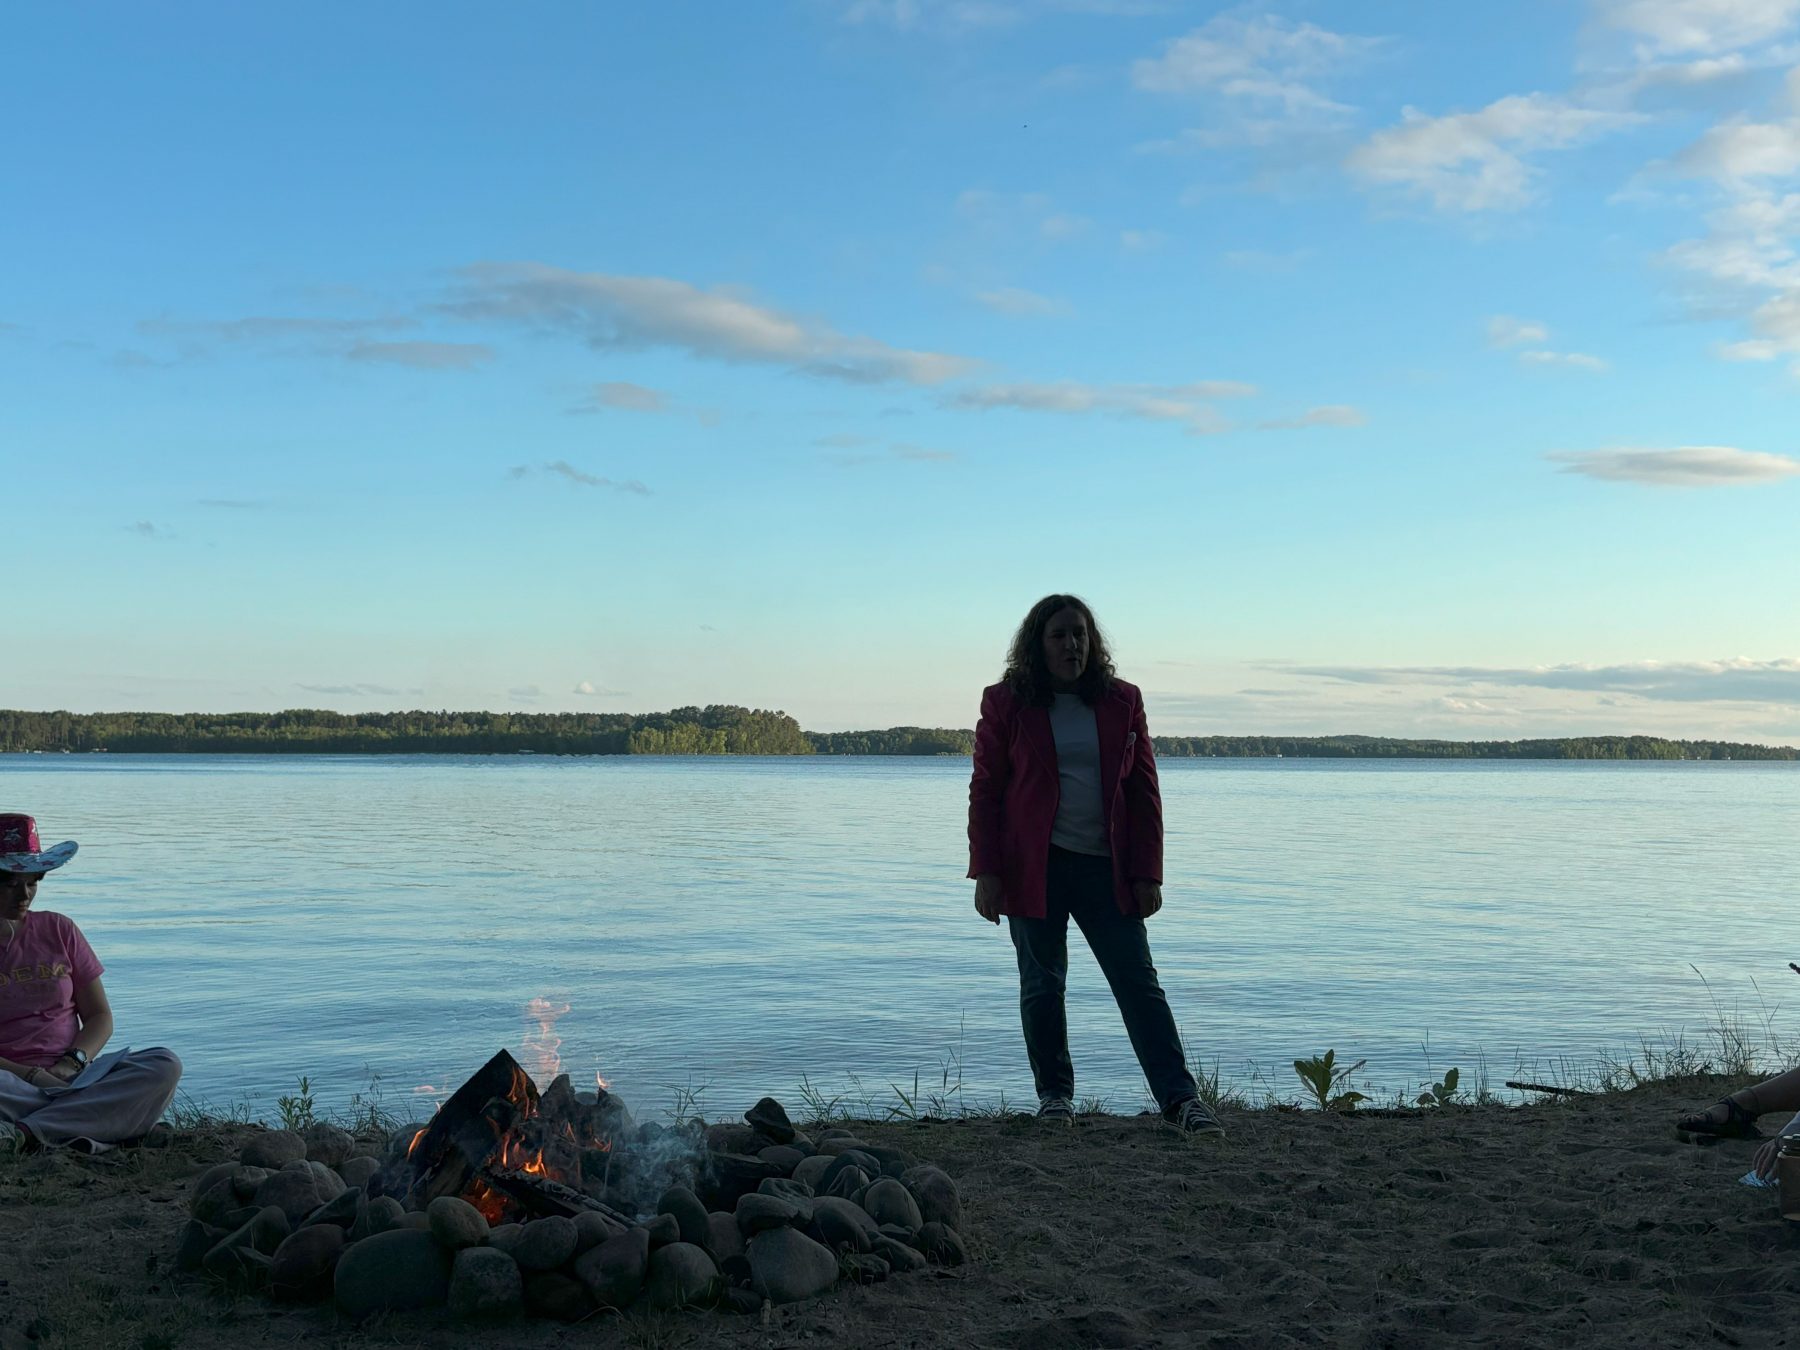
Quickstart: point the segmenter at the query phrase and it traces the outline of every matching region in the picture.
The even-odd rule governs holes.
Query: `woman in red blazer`
[[[1067,924],[1074,917],[1112,988],[1133,1046],[1165,1119],[1188,1134],[1221,1133],[1219,1120],[1200,1100],[1150,954],[1143,920],[1161,909],[1162,815],[1155,760],[1139,689],[1118,678],[1088,605],[1075,596],[1049,595],[1033,606],[1014,637],[1003,679],[984,691],[975,744],[969,815],[970,865],[977,913],[995,924],[1006,915],[1019,962],[1023,1033],[1040,1103],[1038,1116],[1060,1123],[1072,1123],[1074,1080],[1066,1030]]]

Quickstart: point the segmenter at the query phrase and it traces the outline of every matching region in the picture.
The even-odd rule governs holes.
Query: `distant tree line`
[[[972,730],[910,727],[831,733],[807,733],[785,712],[712,704],[651,714],[411,711],[355,714],[299,709],[275,713],[190,714],[0,711],[0,752],[229,753],[464,753],[752,755],[969,755],[973,745]],[[1157,754],[1167,757],[1253,757],[1674,760],[1795,760],[1800,751],[1793,747],[1627,736],[1469,742],[1371,737],[1160,736],[1152,738]]]

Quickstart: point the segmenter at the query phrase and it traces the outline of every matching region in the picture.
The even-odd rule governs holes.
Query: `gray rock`
[[[666,1190],[659,1199],[657,1213],[674,1217],[678,1225],[680,1242],[704,1248],[709,1232],[707,1219],[708,1211],[691,1189],[684,1186],[673,1186]]]
[[[800,1211],[793,1203],[777,1196],[754,1193],[740,1197],[733,1216],[738,1230],[746,1240],[760,1232],[777,1227],[796,1225],[800,1220]]]
[[[803,1226],[811,1222],[814,1194],[811,1188],[804,1183],[791,1178],[771,1178],[763,1182],[758,1189],[758,1194],[780,1198],[794,1205],[799,1211],[798,1223]]]
[[[872,1144],[864,1144],[862,1150],[875,1159],[880,1166],[881,1175],[898,1178],[905,1172],[917,1164],[917,1160],[903,1150],[887,1146]]]
[[[790,1226],[758,1233],[748,1245],[747,1256],[752,1272],[752,1288],[772,1303],[785,1304],[812,1298],[824,1293],[835,1284],[838,1274],[838,1260],[833,1252]]]
[[[232,1191],[241,1203],[246,1204],[251,1202],[256,1191],[272,1172],[280,1169],[274,1169],[251,1165],[240,1165],[231,1175],[230,1184]]]
[[[878,1236],[889,1238],[904,1245],[911,1246],[915,1245],[917,1238],[917,1230],[909,1229],[901,1225],[891,1224],[882,1224],[878,1226]]]
[[[878,1225],[897,1225],[915,1234],[923,1225],[924,1221],[917,1203],[910,1192],[897,1180],[885,1178],[872,1182],[859,1203]]]
[[[818,1141],[821,1146],[827,1141],[840,1138],[849,1139],[855,1139],[855,1132],[847,1128],[839,1126],[821,1128],[818,1132]]]
[[[707,1153],[696,1187],[700,1199],[709,1209],[732,1210],[739,1195],[756,1191],[762,1180],[780,1175],[780,1169],[753,1155],[715,1151]]]
[[[776,1144],[791,1143],[796,1131],[787,1113],[780,1103],[771,1097],[764,1097],[745,1113],[745,1121],[757,1131]]]
[[[215,1245],[215,1251],[224,1248],[248,1248],[270,1256],[293,1230],[285,1215],[278,1207],[270,1206],[256,1211],[249,1219],[231,1231]]]
[[[177,1270],[190,1273],[200,1270],[204,1257],[228,1235],[229,1231],[191,1218],[183,1226],[178,1237],[175,1264]]]
[[[771,1142],[752,1127],[733,1123],[709,1125],[705,1130],[706,1147],[714,1152],[754,1154]]]
[[[429,1125],[429,1121],[415,1121],[401,1127],[388,1136],[388,1142],[386,1152],[386,1162],[397,1163],[406,1159],[416,1139]]]
[[[242,1164],[235,1161],[228,1161],[210,1166],[195,1179],[190,1189],[190,1214],[193,1213],[201,1198],[215,1183],[232,1175]]]
[[[524,1274],[524,1306],[531,1315],[569,1323],[580,1321],[594,1310],[593,1300],[581,1283],[570,1275],[554,1271],[535,1271]]]
[[[944,1171],[930,1164],[921,1164],[908,1170],[900,1179],[917,1201],[922,1216],[927,1223],[937,1222],[954,1229],[960,1227],[962,1216],[960,1197],[954,1182]]]
[[[587,1210],[574,1216],[577,1232],[576,1254],[580,1255],[598,1246],[603,1242],[626,1231],[626,1226],[597,1211]]]
[[[305,1128],[301,1133],[306,1159],[336,1169],[355,1154],[357,1146],[354,1137],[340,1127],[324,1122],[317,1122]]]
[[[818,1147],[818,1154],[828,1156],[841,1156],[844,1152],[853,1150],[861,1151],[867,1148],[865,1142],[851,1134],[828,1131],[821,1138]]]
[[[790,1145],[771,1145],[758,1151],[756,1156],[763,1161],[779,1169],[784,1176],[791,1176],[793,1171],[808,1155]]]
[[[526,1223],[517,1238],[511,1243],[510,1254],[522,1269],[528,1272],[551,1271],[567,1263],[574,1255],[578,1240],[578,1233],[573,1220],[562,1216],[549,1216]]]
[[[815,1154],[818,1150],[817,1144],[812,1137],[802,1131],[796,1131],[794,1138],[789,1142],[789,1146],[794,1147],[807,1156]]]
[[[817,1191],[827,1168],[833,1165],[836,1157],[820,1153],[813,1155],[805,1159],[794,1168],[791,1179],[801,1183],[813,1191]]]
[[[450,1313],[461,1320],[504,1317],[517,1313],[523,1306],[523,1276],[516,1262],[504,1252],[488,1247],[467,1247],[457,1252],[453,1262],[447,1298]]]
[[[852,1149],[838,1154],[828,1162],[819,1181],[813,1183],[815,1191],[821,1194],[831,1193],[834,1181],[844,1171],[854,1167],[864,1175],[865,1181],[881,1175],[881,1166],[872,1156],[860,1149]]]
[[[221,1226],[227,1214],[244,1206],[245,1200],[239,1196],[234,1182],[237,1172],[242,1169],[236,1164],[231,1164],[231,1171],[215,1175],[217,1169],[209,1172],[210,1180],[202,1178],[206,1183],[203,1188],[197,1188],[190,1202],[190,1217],[212,1226]],[[265,1178],[268,1174],[258,1169]]]
[[[453,1252],[484,1245],[489,1237],[489,1226],[484,1216],[471,1204],[457,1197],[445,1195],[435,1198],[428,1204],[426,1212],[429,1229],[440,1245]]]
[[[647,1233],[650,1247],[655,1248],[681,1240],[680,1225],[673,1215],[659,1214],[653,1219],[646,1222],[643,1226]]]
[[[745,1248],[745,1240],[735,1215],[723,1212],[712,1212],[708,1214],[709,1236],[707,1249],[721,1265],[732,1257],[742,1255]]]
[[[766,1301],[763,1295],[748,1287],[731,1286],[725,1290],[721,1300],[722,1306],[734,1314],[747,1315],[759,1313]]]
[[[872,1284],[885,1281],[890,1273],[890,1265],[876,1253],[849,1255],[843,1260],[843,1269],[846,1277],[859,1284]]]
[[[272,1258],[248,1246],[233,1246],[228,1243],[222,1243],[206,1255],[201,1266],[205,1272],[234,1291],[248,1291],[260,1289],[267,1284]]]
[[[870,1176],[860,1167],[852,1165],[835,1169],[835,1174],[827,1173],[830,1178],[824,1186],[824,1194],[856,1202],[857,1197],[870,1185]]]
[[[366,1198],[361,1189],[347,1188],[305,1218],[301,1226],[305,1227],[321,1224],[332,1224],[347,1229],[353,1224]]]
[[[895,1273],[910,1273],[924,1268],[928,1264],[924,1255],[905,1243],[884,1235],[876,1238],[873,1247],[873,1253],[883,1258]]]
[[[363,1205],[350,1227],[349,1237],[352,1242],[356,1243],[379,1234],[402,1228],[406,1213],[397,1199],[387,1196],[370,1199]]]
[[[708,1306],[715,1300],[722,1282],[719,1271],[712,1257],[700,1246],[683,1241],[656,1249],[650,1252],[644,1290],[646,1300],[651,1307],[660,1310],[672,1310],[690,1306]]]
[[[491,1228],[487,1245],[511,1253],[512,1247],[523,1231],[523,1224],[516,1222],[508,1222]]]
[[[292,1225],[298,1225],[323,1205],[337,1197],[345,1188],[337,1175],[322,1167],[315,1172],[303,1161],[293,1170],[283,1170],[270,1174],[255,1193],[254,1203],[259,1207],[275,1207],[281,1210]]]
[[[648,1231],[640,1227],[615,1236],[577,1258],[574,1267],[575,1274],[597,1304],[603,1307],[625,1308],[638,1297],[643,1287],[650,1253]]]
[[[245,1165],[277,1170],[289,1162],[305,1160],[306,1145],[299,1134],[288,1130],[268,1130],[253,1136],[240,1151],[239,1160]]]
[[[273,1253],[269,1275],[270,1292],[277,1300],[308,1301],[323,1297],[331,1292],[335,1268],[346,1245],[345,1231],[341,1227],[327,1224],[301,1228],[284,1239]]]
[[[401,1226],[419,1231],[430,1232],[432,1227],[428,1214],[420,1211],[408,1211],[403,1216]]]
[[[961,1266],[967,1261],[966,1250],[960,1236],[956,1230],[934,1220],[921,1227],[918,1242],[919,1249],[930,1262],[946,1266]]]
[[[441,1306],[447,1298],[452,1258],[427,1232],[397,1227],[368,1237],[347,1246],[337,1264],[334,1279],[335,1302],[340,1313],[357,1322],[377,1313],[413,1311]]]
[[[368,1156],[356,1156],[348,1159],[336,1169],[347,1186],[360,1189],[365,1186],[380,1170],[381,1164],[378,1159]]]
[[[828,1247],[862,1253],[869,1252],[878,1233],[876,1226],[868,1214],[849,1201],[834,1197],[817,1197],[814,1202],[814,1220],[808,1230],[809,1234]]]

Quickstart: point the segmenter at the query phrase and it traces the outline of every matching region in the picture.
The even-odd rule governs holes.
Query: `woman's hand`
[[[65,1085],[73,1081],[81,1071],[81,1067],[72,1060],[65,1056],[49,1067],[46,1071],[61,1083]]]
[[[992,874],[985,874],[976,878],[974,905],[977,912],[982,918],[997,925],[1000,919],[1003,894],[999,876]]]
[[[1757,1177],[1768,1181],[1774,1174],[1780,1142],[1779,1138],[1769,1138],[1759,1148],[1754,1156],[1752,1170]]]
[[[25,1081],[31,1085],[42,1090],[54,1089],[66,1086],[66,1082],[47,1069],[39,1067],[30,1070],[25,1076]]]
[[[1163,902],[1160,883],[1152,881],[1138,880],[1133,882],[1133,891],[1140,917],[1148,919],[1161,909]]]

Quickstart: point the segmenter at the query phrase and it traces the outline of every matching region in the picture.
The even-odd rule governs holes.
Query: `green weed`
[[[1346,1081],[1366,1065],[1365,1059],[1347,1067],[1337,1067],[1334,1049],[1328,1049],[1323,1056],[1294,1061],[1294,1070],[1321,1110],[1337,1112],[1352,1112],[1357,1104],[1368,1099],[1366,1094],[1350,1089]]]

